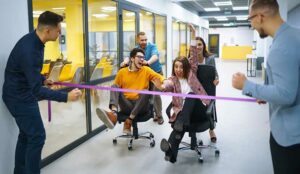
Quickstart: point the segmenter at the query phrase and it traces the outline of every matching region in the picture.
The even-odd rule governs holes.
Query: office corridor
[[[267,174],[273,172],[269,147],[269,130],[268,105],[259,105],[255,103],[248,103],[225,101],[217,101],[217,107],[218,121],[216,129],[216,133],[218,138],[217,145],[220,150],[220,156],[216,158],[213,151],[204,151],[204,161],[201,165],[198,161],[196,153],[189,151],[179,152],[178,158],[176,163],[172,164],[164,160],[164,153],[160,150],[159,145],[162,138],[168,138],[171,131],[170,125],[168,124],[166,115],[164,115],[165,123],[161,126],[156,124],[151,120],[145,123],[139,124],[139,131],[148,130],[154,134],[156,143],[155,148],[150,148],[148,141],[135,141],[131,152],[127,150],[127,140],[118,140],[118,145],[113,145],[112,140],[116,135],[121,134],[123,125],[117,125],[114,130],[104,131],[54,162],[42,169],[42,174],[52,174],[56,173],[71,174],[97,174],[101,173],[126,174],[133,174],[138,173],[149,174],[156,173],[171,174],[192,173],[227,174]],[[221,96],[236,97],[243,97],[239,91],[235,90],[231,87],[231,78],[233,73],[238,71],[246,73],[246,61],[227,61],[217,60],[217,66],[220,77],[220,83],[217,89],[217,95]],[[198,135],[207,144],[209,141],[208,131]],[[170,97],[163,97],[163,105],[164,111],[170,101]],[[262,83],[262,78],[259,76],[250,79]],[[183,140],[190,141],[187,133]]]

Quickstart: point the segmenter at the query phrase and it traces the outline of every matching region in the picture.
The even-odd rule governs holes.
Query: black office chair
[[[220,150],[214,145],[216,144],[204,145],[202,140],[197,141],[196,133],[205,131],[209,129],[214,129],[216,124],[216,118],[215,101],[212,101],[209,106],[206,107],[206,111],[204,112],[200,109],[203,104],[200,100],[197,100],[195,104],[196,105],[195,109],[192,113],[190,122],[190,126],[184,127],[184,131],[189,133],[189,137],[191,137],[191,142],[189,143],[182,141],[179,150],[193,150],[197,152],[198,156],[198,160],[201,164],[203,161],[203,157],[200,149],[213,149],[217,158],[220,154]],[[215,67],[208,65],[198,65],[197,78],[201,83],[206,91],[208,95],[214,96],[216,93],[216,88],[212,81],[215,79]],[[171,103],[167,108],[166,112],[169,118],[170,116],[170,111],[172,107],[172,103]],[[201,114],[201,116],[198,115]]]
[[[134,140],[145,139],[150,141],[150,147],[154,147],[155,145],[154,135],[150,132],[148,131],[140,133],[138,131],[138,123],[147,121],[151,118],[153,118],[153,105],[151,104],[148,105],[149,108],[148,108],[146,113],[140,114],[135,117],[132,122],[133,133],[129,135],[124,134],[118,136],[113,139],[113,144],[116,145],[117,143],[117,139],[121,138],[130,139],[129,143],[128,144],[128,150],[132,150]],[[126,114],[125,114],[120,111],[120,112],[117,113],[117,119],[119,123],[121,123],[125,121],[128,117],[130,115]]]

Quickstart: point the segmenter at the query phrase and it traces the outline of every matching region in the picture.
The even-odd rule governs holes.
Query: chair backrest
[[[200,82],[203,86],[208,95],[216,96],[216,87],[213,82],[215,80],[216,74],[216,68],[214,66],[210,65],[198,65],[197,77]]]
[[[63,65],[62,64],[60,65],[56,65],[52,67],[54,68],[52,68],[50,73],[48,79],[54,81],[54,82],[58,81],[60,73],[62,69]]]
[[[102,78],[103,71],[103,67],[95,67],[95,69],[94,69],[92,74],[90,78],[90,81]]]
[[[73,83],[78,84],[82,82],[84,74],[83,75],[84,71],[83,67],[77,67],[77,68],[71,81],[71,83]]]

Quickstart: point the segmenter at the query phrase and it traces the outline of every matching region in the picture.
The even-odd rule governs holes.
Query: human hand
[[[142,64],[148,66],[149,65],[148,61],[145,60],[144,59]]]
[[[196,30],[195,29],[193,25],[194,24],[188,24],[189,27],[192,33],[193,31],[195,33]]]
[[[125,57],[123,61],[120,65],[120,67],[124,67],[129,65],[129,58],[127,56],[126,59]]]
[[[163,84],[162,83],[159,78],[156,78],[152,80],[152,82],[155,86],[161,90],[164,90],[165,88]]]
[[[68,93],[68,101],[75,101],[79,99],[79,98],[82,94],[82,92],[77,88],[74,89]]]
[[[233,74],[232,79],[232,86],[237,89],[242,90],[244,86],[244,84],[247,79],[243,73],[238,72],[238,73]]]
[[[216,78],[213,82],[216,87],[219,83],[219,80],[217,79]]]
[[[54,82],[50,79],[45,79],[47,80],[44,80],[43,84],[48,87],[51,87],[52,86]]]
[[[256,103],[257,102],[259,104],[266,104],[267,102],[266,101],[257,99]]]

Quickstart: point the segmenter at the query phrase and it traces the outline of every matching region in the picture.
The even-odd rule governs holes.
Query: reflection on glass
[[[180,56],[187,56],[187,43],[186,43],[187,41],[186,32],[187,34],[186,30],[187,26],[186,24],[181,22],[180,25]]]
[[[89,12],[88,16],[89,32],[89,53],[90,75],[90,81],[113,75],[115,75],[118,67],[117,50],[117,18],[116,3],[109,0],[100,0],[102,1],[89,0],[88,3]]]
[[[136,43],[135,44],[136,38],[135,40],[136,32],[136,26],[135,22],[136,18],[135,13],[130,11],[124,10],[122,10],[123,21],[123,50],[124,48],[123,54],[124,58],[129,56],[130,51],[134,48]]]
[[[54,81],[66,81],[74,83],[80,83],[84,81],[83,76],[84,72],[84,62],[83,35],[83,31],[82,0],[73,0],[72,3],[62,0],[50,1],[32,0],[33,10],[33,18],[34,28],[36,28],[39,14],[47,10],[52,11],[65,17],[62,23],[62,31],[61,36],[58,40],[51,42],[47,42],[45,46],[44,63],[43,68],[41,73]],[[84,99],[76,102],[68,103],[62,103],[52,102],[52,122],[48,123],[47,101],[40,101],[39,104],[42,118],[47,134],[45,145],[42,154],[42,158],[46,157],[76,140],[86,134],[86,120]]]
[[[166,28],[166,17],[158,15],[155,15],[155,33],[156,43],[159,53],[160,62],[163,64],[166,62]]]
[[[172,42],[173,50],[173,59],[174,59],[179,56],[179,46],[180,48],[179,40],[180,36],[179,35],[179,23],[174,20],[173,19],[172,26],[172,32],[173,38],[172,36],[173,44]]]
[[[153,24],[154,22],[153,13],[147,11],[141,10],[139,16],[140,14],[140,31],[142,31],[146,33],[148,41],[149,42],[153,43],[154,39],[153,40],[154,36],[154,29]]]

